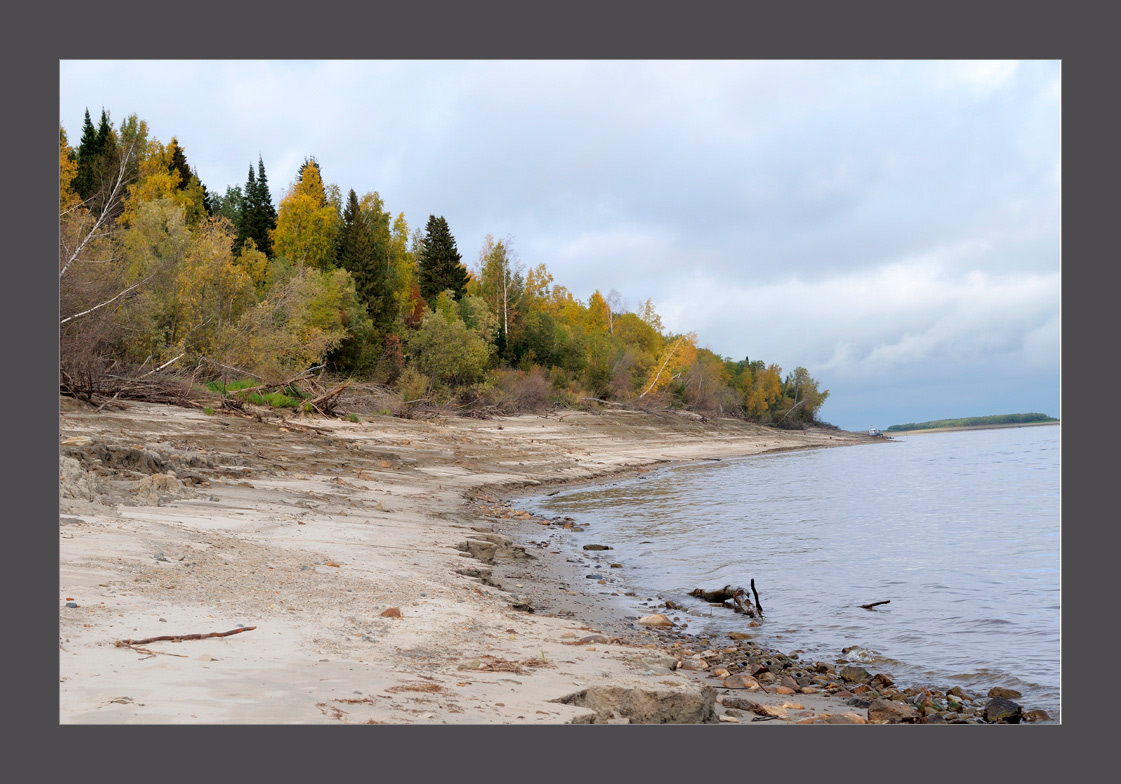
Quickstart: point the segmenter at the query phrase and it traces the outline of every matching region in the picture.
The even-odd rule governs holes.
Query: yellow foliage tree
[[[601,293],[596,289],[589,299],[585,321],[585,326],[589,331],[599,333],[606,333],[610,331],[611,325],[611,315],[609,306]]]
[[[77,171],[77,162],[73,156],[73,152],[68,143],[65,132],[60,126],[59,153],[59,207],[60,215],[78,204],[80,199],[72,188],[72,183]]]
[[[546,270],[546,265],[542,263],[530,269],[526,275],[523,298],[527,310],[543,310],[545,303],[550,297],[550,289],[553,282],[553,276]]]
[[[782,400],[781,368],[775,364],[771,365],[755,374],[750,387],[745,390],[745,407],[751,416],[762,417],[769,415],[773,405]]]
[[[186,226],[195,226],[201,223],[206,216],[203,192],[197,177],[192,177],[187,188],[180,188],[180,174],[171,170],[172,149],[153,139],[148,141],[138,154],[138,180],[130,185],[120,219],[122,225],[129,226],[136,220],[142,204],[166,199],[183,208]]]
[[[246,369],[271,382],[279,382],[299,371],[319,363],[351,333],[353,326],[363,318],[364,305],[359,302],[349,272],[339,269],[323,271],[298,266],[292,275],[274,280],[264,299],[245,312],[235,328],[231,329],[223,341],[226,348],[224,362]]]
[[[244,311],[256,303],[254,280],[232,253],[234,237],[227,229],[228,223],[222,218],[211,218],[192,233],[191,242],[177,276],[176,295],[178,343],[172,350],[181,353],[206,356],[223,349],[218,338],[238,320]]]
[[[660,317],[656,312],[651,299],[647,299],[645,303],[640,307],[637,314],[639,318],[650,326],[660,334],[665,330]]]
[[[696,333],[689,333],[673,340],[667,345],[659,359],[649,379],[649,383],[639,397],[644,397],[651,392],[655,392],[667,385],[694,362],[697,355],[696,342],[697,338]]]
[[[328,200],[318,166],[314,161],[310,161],[304,167],[299,180],[291,187],[279,206],[276,226],[272,233],[274,255],[285,257],[294,262],[322,270],[332,268],[335,257],[335,243],[339,228],[340,219],[338,211]]]

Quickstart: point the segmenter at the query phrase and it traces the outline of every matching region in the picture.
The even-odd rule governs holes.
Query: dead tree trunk
[[[725,605],[729,601],[733,602],[731,607],[737,612],[753,618],[757,616],[756,607],[752,607],[750,595],[744,588],[727,585],[720,589],[709,591],[697,587],[689,594],[694,597],[701,598],[711,603]],[[762,615],[760,607],[758,615]]]

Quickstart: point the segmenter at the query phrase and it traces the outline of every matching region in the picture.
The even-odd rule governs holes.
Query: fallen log
[[[890,600],[884,600],[866,604],[860,606],[861,608],[870,610],[877,606],[878,606],[890,603]]]
[[[220,632],[197,634],[175,635],[159,636],[134,640],[118,640],[113,643],[117,647],[133,647],[137,645],[145,645],[150,643],[163,641],[174,642],[179,642],[190,640],[225,637],[250,631],[255,630],[256,626],[243,627],[224,632]]]
[[[708,591],[701,588],[696,588],[690,592],[690,596],[700,598],[712,603],[723,603],[732,598],[736,590],[727,584],[724,588]]]
[[[749,595],[743,587],[734,588],[728,584],[722,588],[711,591],[706,591],[701,588],[697,588],[690,592],[690,596],[696,597],[715,604],[726,604],[728,600],[732,602],[732,609],[739,613],[752,617],[756,617],[756,608],[752,607]],[[756,593],[756,604],[758,607],[758,598]],[[758,614],[762,615],[760,607]]]

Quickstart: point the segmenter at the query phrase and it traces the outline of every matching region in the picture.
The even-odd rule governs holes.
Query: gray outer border
[[[343,728],[209,727],[59,727],[56,702],[44,696],[57,673],[54,645],[57,579],[47,560],[58,549],[49,509],[56,500],[48,423],[58,414],[49,381],[54,371],[57,288],[51,265],[33,262],[57,230],[47,209],[56,187],[46,168],[55,161],[50,124],[57,121],[58,60],[122,55],[130,59],[315,57],[322,58],[598,59],[641,58],[756,59],[1026,58],[1063,60],[1072,158],[1066,166],[1074,208],[1065,211],[1066,288],[1072,292],[1065,322],[1072,335],[1116,334],[1090,328],[1093,313],[1109,312],[1098,299],[1110,289],[1086,275],[1093,259],[1117,258],[1100,231],[1115,220],[1116,191],[1088,156],[1115,146],[1116,123],[1101,123],[1102,109],[1116,104],[1095,82],[1109,65],[1109,31],[1117,28],[1091,3],[995,2],[985,3],[809,2],[760,6],[650,2],[619,7],[574,2],[545,6],[508,2],[452,4],[355,8],[339,3],[304,5],[282,2],[247,9],[228,3],[162,7],[137,2],[68,9],[46,5],[21,7],[14,17],[10,81],[18,98],[9,125],[19,137],[15,182],[28,183],[34,232],[10,236],[24,253],[11,253],[14,290],[21,292],[25,270],[33,270],[35,296],[16,296],[17,317],[7,321],[19,353],[9,371],[29,365],[44,384],[41,394],[10,395],[17,434],[8,436],[8,446],[31,444],[33,491],[16,494],[20,513],[10,516],[5,551],[32,601],[10,591],[8,604],[19,616],[7,624],[16,693],[8,698],[8,716],[19,719],[21,768],[175,780],[184,776],[258,779],[266,775],[379,776],[400,770],[414,779],[435,769],[465,775],[537,777],[542,767],[598,777],[616,768],[632,777],[652,772],[661,781],[684,774],[757,776],[773,769],[802,780],[816,772],[869,774],[888,765],[902,772],[972,778],[981,768],[1033,773],[1032,780],[1067,769],[1069,757],[1086,762],[1091,748],[1076,741],[1092,731],[1090,711],[1103,699],[1086,691],[1112,675],[1090,672],[1107,653],[1101,636],[1086,633],[1100,618],[1085,582],[1102,573],[1108,546],[1086,547],[1107,526],[1086,524],[1113,518],[1093,513],[1106,462],[1079,458],[1090,445],[1083,423],[1091,411],[1106,415],[1112,383],[1096,380],[1066,411],[1075,469],[1065,471],[1067,519],[1078,536],[1065,539],[1069,564],[1065,651],[1077,669],[1063,705],[1064,724],[1086,732],[1058,728],[862,729],[755,733],[748,744],[718,728],[631,729],[378,727],[356,734]],[[1111,357],[1091,356],[1096,342],[1068,340],[1067,368],[1097,373]],[[17,18],[35,15],[31,28]]]

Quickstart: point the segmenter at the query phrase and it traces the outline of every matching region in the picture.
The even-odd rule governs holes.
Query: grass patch
[[[300,404],[300,400],[290,395],[278,392],[271,393],[252,393],[247,396],[246,400],[257,405],[274,407],[275,408],[287,408],[296,409]]]
[[[243,379],[226,382],[218,381],[207,382],[206,386],[210,391],[223,395],[236,395],[238,399],[257,405],[278,408],[289,408],[294,410],[301,407],[301,403],[304,397],[299,391],[290,386],[281,391],[275,392],[264,392],[258,391],[239,394],[244,390],[261,385],[260,381],[255,379]]]
[[[213,408],[212,408],[208,406],[203,408],[203,410],[204,414],[213,416],[215,412]]]

